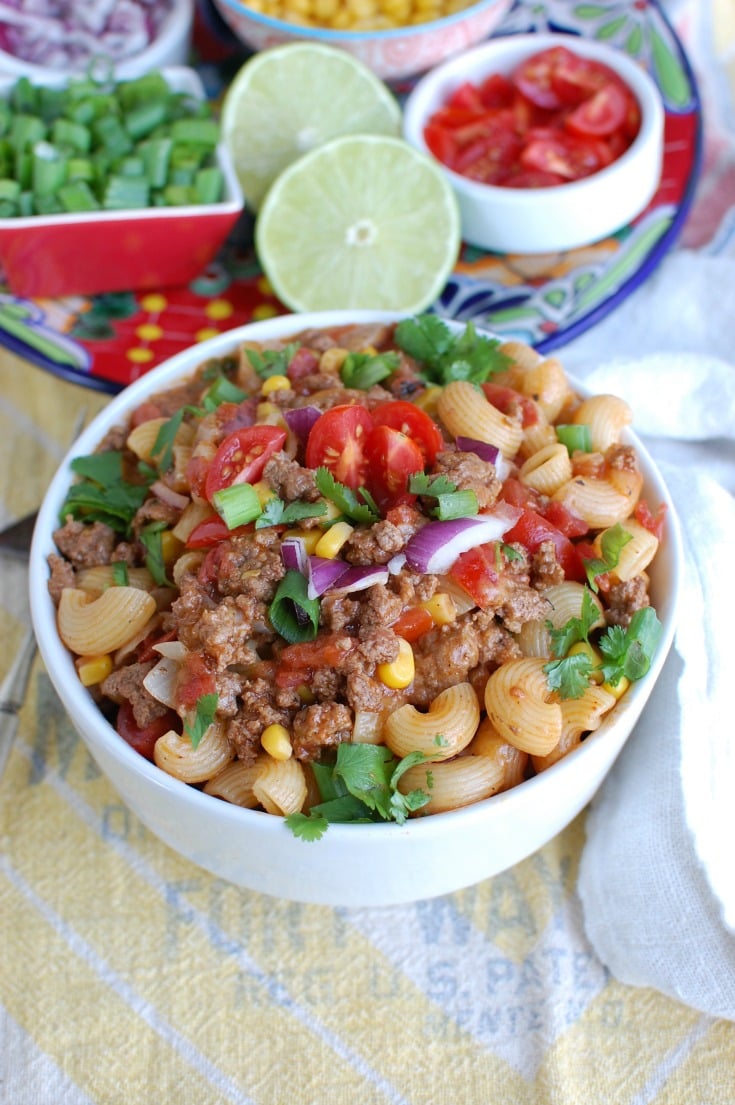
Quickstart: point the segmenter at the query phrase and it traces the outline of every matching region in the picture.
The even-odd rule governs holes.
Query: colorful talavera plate
[[[651,274],[679,236],[693,197],[701,163],[702,123],[697,86],[684,50],[656,0],[581,3],[577,0],[518,0],[501,26],[501,33],[561,31],[604,40],[625,51],[648,67],[661,92],[666,112],[664,162],[660,186],[650,205],[635,221],[600,243],[564,253],[532,256],[493,254],[464,245],[458,264],[434,308],[437,313],[491,329],[501,337],[522,340],[545,352],[557,349],[608,314]],[[57,300],[23,300],[0,286],[0,343],[55,375],[112,394],[178,351],[228,328],[284,312],[259,270],[252,248],[252,226],[246,214],[216,261],[190,285],[137,293],[122,293]],[[203,59],[204,82],[215,96],[228,77],[228,63],[243,61],[218,44],[214,59]]]

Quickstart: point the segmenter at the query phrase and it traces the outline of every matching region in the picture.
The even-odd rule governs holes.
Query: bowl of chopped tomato
[[[662,162],[664,112],[658,88],[645,69],[628,55],[604,43],[567,34],[524,34],[498,37],[440,65],[421,79],[406,100],[403,131],[408,142],[437,160],[445,170],[459,199],[464,239],[471,244],[497,252],[530,254],[571,249],[596,242],[622,229],[646,209],[659,187]]]
[[[621,751],[649,698],[674,635],[681,556],[676,518],[662,478],[630,425],[633,412],[613,396],[590,396],[566,375],[557,359],[432,315],[413,317],[362,311],[283,316],[229,331],[180,353],[124,390],[90,424],[59,467],[39,512],[30,559],[30,593],[34,627],[45,667],[81,739],[119,795],[153,833],[187,859],[235,885],[287,899],[341,906],[385,905],[433,897],[477,883],[514,865],[550,840],[585,807]]]

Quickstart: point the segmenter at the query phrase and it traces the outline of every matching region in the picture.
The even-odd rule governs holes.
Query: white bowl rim
[[[45,585],[48,575],[46,556],[54,550],[51,534],[57,526],[57,514],[73,475],[68,466],[73,458],[91,451],[110,428],[120,423],[144,398],[191,374],[202,361],[229,353],[242,341],[283,337],[301,330],[354,323],[391,322],[407,317],[404,313],[367,310],[345,310],[285,315],[239,326],[177,353],[123,390],[92,420],[63,458],[46,492],[38,514],[29,560],[29,595],[32,620],[42,661],[65,709],[71,716],[78,715],[86,730],[93,730],[107,753],[155,786],[190,804],[192,811],[212,812],[216,803],[217,816],[243,827],[250,826],[269,835],[284,832],[283,819],[261,811],[244,809],[208,795],[170,776],[130,747],[107,721],[80,682],[71,657],[57,634],[55,610]],[[661,639],[648,675],[633,685],[596,732],[591,733],[580,747],[542,773],[502,793],[460,809],[408,820],[404,825],[389,822],[356,824],[332,824],[318,845],[323,849],[359,833],[360,839],[376,836],[385,841],[392,837],[418,834],[427,839],[440,835],[458,823],[478,827],[522,795],[529,799],[537,788],[544,788],[589,748],[597,748],[628,712],[633,714],[632,728],[661,672],[674,638],[681,585],[682,550],[680,527],[668,488],[650,454],[634,432],[625,435],[633,444],[667,510],[667,542],[673,577],[663,604],[657,604],[657,611],[666,608]],[[570,384],[583,395],[590,392],[570,375]],[[452,326],[464,325],[445,319]]]
[[[432,158],[444,171],[456,189],[476,198],[492,198],[510,208],[517,207],[523,210],[528,204],[551,196],[558,197],[560,191],[572,199],[597,183],[625,170],[643,148],[659,138],[663,130],[665,113],[658,90],[650,75],[627,54],[603,42],[566,32],[528,33],[495,36],[438,65],[422,76],[407,96],[404,107],[404,134],[410,143]],[[589,176],[554,186],[520,189],[482,183],[455,172],[432,154],[424,140],[423,129],[430,113],[423,110],[423,100],[429,97],[436,85],[456,75],[459,84],[463,78],[462,68],[481,58],[502,60],[509,50],[513,53],[534,53],[556,45],[563,45],[583,55],[604,62],[621,76],[636,95],[641,111],[641,126],[633,142],[615,161]]]
[[[435,20],[385,29],[358,31],[340,30],[318,27],[304,27],[261,13],[249,8],[245,10],[236,0],[216,0],[217,4],[225,6],[238,16],[271,31],[292,35],[300,40],[314,40],[327,43],[383,41],[399,38],[417,37],[430,31],[443,30],[466,19],[469,14],[499,3],[505,3],[506,9],[511,7],[511,0],[475,0],[465,8]]]

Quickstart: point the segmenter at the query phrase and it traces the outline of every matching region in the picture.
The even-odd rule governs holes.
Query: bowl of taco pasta
[[[44,664],[73,725],[112,786],[151,831],[187,859],[231,883],[285,899],[345,906],[407,902],[451,892],[502,872],[548,842],[586,806],[629,737],[663,665],[674,632],[681,553],[676,519],[666,487],[634,429],[635,412],[615,395],[590,395],[568,377],[559,358],[431,314],[410,317],[365,311],[288,315],[231,330],[173,357],[119,394],[86,429],[53,478],[39,515],[31,556],[31,610]]]

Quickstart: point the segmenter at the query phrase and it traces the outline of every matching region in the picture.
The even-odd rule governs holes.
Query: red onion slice
[[[500,450],[494,445],[471,438],[458,435],[455,440],[458,451],[475,453],[481,459],[494,465],[499,479],[504,480],[510,472],[510,466]]]
[[[307,557],[306,566],[306,573],[308,582],[307,591],[308,598],[315,599],[332,589],[337,582],[350,570],[350,566],[341,560],[321,557],[312,555]]]
[[[284,566],[287,570],[294,570],[306,575],[308,559],[304,542],[300,537],[288,537],[283,540],[281,546],[281,555]]]
[[[320,409],[312,405],[284,410],[283,415],[286,422],[301,444],[305,444],[311,429],[322,413]]]
[[[490,512],[476,516],[445,521],[432,521],[412,536],[406,547],[406,563],[412,569],[420,573],[442,574],[448,571],[461,553],[482,544],[500,539],[515,523],[522,513],[520,509],[501,501]]]
[[[376,584],[387,584],[389,577],[389,571],[387,565],[371,565],[369,566],[360,566],[348,567],[346,571],[330,589],[342,593],[348,593],[365,589]]]

